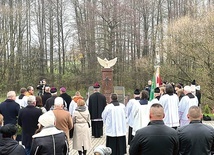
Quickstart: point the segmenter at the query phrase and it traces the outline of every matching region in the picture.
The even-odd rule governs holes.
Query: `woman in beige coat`
[[[90,123],[90,116],[89,112],[86,107],[85,105],[85,101],[81,99],[80,98],[77,102],[77,107],[74,112],[72,117],[73,117],[74,126],[73,141],[73,149],[77,150],[79,154],[80,155],[86,155],[87,149],[88,151],[91,147],[91,141],[90,126],[89,121]]]

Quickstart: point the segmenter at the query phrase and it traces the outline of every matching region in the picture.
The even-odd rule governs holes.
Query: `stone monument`
[[[111,102],[110,101],[110,96],[113,91],[113,69],[110,67],[114,66],[117,61],[117,57],[111,60],[107,60],[106,58],[104,59],[100,59],[102,58],[97,57],[97,59],[99,63],[102,67],[105,67],[103,68],[102,69],[102,88],[101,86],[103,94],[106,98],[107,99],[107,103]]]

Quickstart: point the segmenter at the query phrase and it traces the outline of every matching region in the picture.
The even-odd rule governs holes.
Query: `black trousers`
[[[92,136],[96,137],[94,138],[98,138],[102,136],[103,136],[103,121],[91,121],[92,132]]]
[[[130,143],[134,136],[133,137],[132,132],[133,128],[129,126],[128,137],[128,145],[130,145]]]
[[[112,155],[122,155],[126,154],[126,136],[114,137],[107,136],[106,139],[106,146],[111,148],[112,150]]]

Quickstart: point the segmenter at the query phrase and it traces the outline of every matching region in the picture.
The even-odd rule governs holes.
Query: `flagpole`
[[[155,69],[152,79],[152,84],[149,96],[149,99],[150,101],[155,98],[154,94],[154,90],[155,88],[160,86],[161,81],[160,76],[160,64],[159,66],[160,62],[160,57],[158,53],[158,51],[155,58],[155,63],[154,67]]]

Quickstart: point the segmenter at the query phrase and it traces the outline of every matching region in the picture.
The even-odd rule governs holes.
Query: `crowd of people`
[[[156,154],[165,155],[185,155],[192,154],[199,155],[204,154],[209,155],[214,149],[214,128],[202,123],[202,113],[200,107],[200,99],[196,94],[196,88],[191,85],[182,86],[181,84],[174,85],[170,84],[163,85],[154,89],[154,99],[150,100],[151,84],[149,80],[149,86],[143,90],[135,89],[133,98],[125,104],[119,102],[116,94],[112,92],[110,103],[107,103],[106,98],[100,91],[100,86],[97,82],[93,85],[94,93],[89,96],[87,100],[82,97],[78,90],[73,97],[67,94],[65,86],[59,89],[60,95],[57,94],[57,88],[48,86],[42,87],[44,92],[40,92],[40,96],[34,95],[34,87],[30,86],[29,87],[20,89],[20,95],[16,96],[15,91],[8,91],[6,100],[0,104],[0,154],[14,154],[27,155],[60,154],[68,155],[71,147],[77,151],[79,155],[86,155],[92,148],[91,137],[99,138],[104,136],[103,127],[105,125],[106,144],[98,146],[94,149],[94,155],[123,155],[127,153],[127,145],[129,145],[129,155],[152,155]],[[18,127],[21,127],[21,140],[16,138]],[[74,146],[69,146],[71,140]],[[128,137],[126,137],[128,131]]]
[[[19,153],[21,155],[27,154],[25,155],[60,154],[64,154],[68,155],[71,147],[76,150],[80,154],[86,155],[87,151],[92,148],[91,141],[90,128],[92,128],[92,136],[98,138],[103,136],[103,122],[101,118],[102,112],[107,104],[105,96],[98,92],[100,86],[97,82],[94,86],[94,94],[91,95],[86,104],[84,99],[78,90],[73,97],[67,94],[65,86],[59,89],[60,95],[57,94],[58,92],[56,87],[50,87],[42,82],[43,85],[36,88],[42,88],[36,96],[33,85],[26,88],[20,88],[20,95],[16,95],[16,91],[9,91],[7,94],[7,99],[0,104],[0,132],[1,133],[0,139],[8,138],[11,141],[7,140],[1,141],[0,146],[0,150],[4,150],[8,151],[7,154],[14,154],[14,151]],[[107,152],[104,154],[111,152],[111,148],[100,146],[95,151],[96,154],[102,154],[102,152]],[[94,108],[92,104],[98,98],[99,105]],[[21,130],[21,140],[17,135],[18,129]],[[72,137],[73,146],[69,146]],[[8,133],[5,133],[5,128],[8,129]],[[6,147],[10,145],[14,144],[13,147]],[[14,147],[15,151],[9,150]]]

